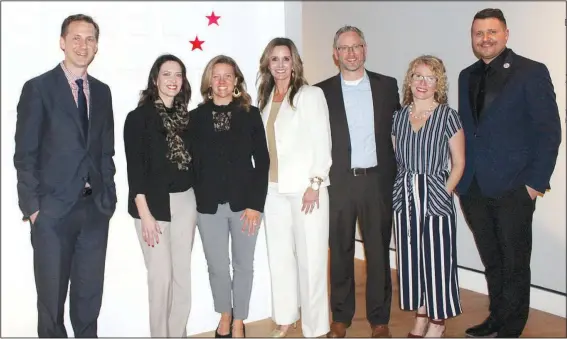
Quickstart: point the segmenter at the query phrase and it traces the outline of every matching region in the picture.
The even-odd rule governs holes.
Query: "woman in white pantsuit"
[[[303,75],[303,66],[295,44],[288,38],[275,38],[267,45],[261,58],[258,79],[258,105],[263,115],[270,158],[269,184],[264,213],[268,254],[271,278],[273,313],[272,318],[277,325],[270,337],[286,337],[289,326],[299,320],[299,308],[301,308],[302,329],[304,337],[316,337],[329,332],[329,320],[327,284],[329,204],[327,187],[330,183],[328,175],[331,164],[331,141],[327,102],[321,89],[308,85]]]

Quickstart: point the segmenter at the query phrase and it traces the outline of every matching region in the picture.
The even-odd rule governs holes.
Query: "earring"
[[[208,97],[209,99],[213,99],[212,92],[212,87],[209,87],[208,92]]]
[[[232,94],[234,98],[239,98],[242,94],[240,90],[236,87],[235,86]]]

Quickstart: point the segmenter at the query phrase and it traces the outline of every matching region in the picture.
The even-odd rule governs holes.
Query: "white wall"
[[[456,108],[456,84],[459,71],[475,61],[470,46],[469,28],[474,12],[489,6],[503,8],[511,31],[509,46],[519,53],[545,63],[550,69],[563,123],[565,118],[565,3],[462,2],[357,2],[279,2],[200,2],[138,3],[128,2],[2,3],[2,128],[2,208],[1,277],[2,337],[36,336],[36,298],[28,224],[22,222],[17,203],[16,178],[13,161],[16,108],[22,85],[26,80],[53,68],[64,56],[58,47],[60,24],[67,15],[81,12],[92,15],[101,27],[99,52],[89,72],[108,84],[113,92],[115,119],[118,206],[110,227],[104,300],[99,321],[99,336],[149,336],[147,297],[144,264],[131,219],[126,211],[127,189],[122,134],[124,118],[135,106],[139,92],[145,85],[150,67],[159,54],[169,52],[178,55],[186,64],[194,92],[191,108],[200,102],[198,89],[203,68],[209,59],[220,52],[234,57],[244,72],[252,97],[256,98],[254,86],[258,61],[266,43],[275,36],[287,35],[296,42],[304,60],[306,75],[311,84],[337,73],[332,58],[332,41],[335,31],[344,24],[356,25],[365,32],[369,46],[368,69],[397,77],[400,84],[409,61],[419,54],[433,53],[443,58],[447,66],[451,85],[449,101]],[[565,147],[563,142],[551,185],[554,189],[539,200],[534,218],[533,283],[565,293]],[[200,240],[197,234],[193,255],[193,307],[188,326],[190,335],[216,328],[218,317],[213,309],[206,265]],[[262,228],[256,249],[255,276],[249,321],[270,317],[270,291],[264,235]],[[472,237],[459,211],[459,264],[482,270]],[[471,289],[485,292],[482,278],[461,271],[461,282]],[[532,306],[549,310],[550,294],[532,294]],[[197,35],[204,41],[203,50],[191,52],[189,41]],[[208,26],[206,17],[213,10],[221,17],[219,26]],[[565,316],[565,300],[555,313]],[[73,332],[66,314],[67,331],[71,337]]]
[[[122,134],[124,120],[128,112],[135,108],[140,90],[144,89],[151,65],[158,55],[168,52],[179,56],[188,68],[189,80],[194,91],[191,109],[200,102],[199,87],[203,68],[212,57],[221,53],[234,57],[243,71],[254,101],[256,97],[255,80],[260,56],[269,39],[285,34],[284,2],[171,2],[167,3],[147,2],[68,2],[2,3],[2,163],[2,249],[1,302],[2,310],[2,337],[37,336],[36,296],[33,272],[29,224],[22,222],[17,203],[16,178],[13,161],[16,107],[24,81],[51,69],[63,59],[63,53],[59,49],[60,24],[69,14],[82,13],[92,15],[99,24],[101,31],[98,54],[88,72],[108,84],[112,90],[115,119],[116,153],[118,204],[116,213],[111,221],[108,247],[104,297],[99,322],[99,337],[149,336],[147,289],[144,263],[132,219],[127,213],[127,180]],[[199,236],[196,235],[192,261],[193,284],[192,288],[193,306],[187,330],[191,334],[214,330],[218,322],[218,315],[214,312],[206,265]],[[268,318],[271,313],[270,290],[264,233],[261,228],[256,251],[255,274],[249,321]],[[197,34],[204,42],[202,51],[191,52],[189,41]],[[220,16],[219,25],[208,26],[206,17],[213,11]],[[67,332],[72,336],[73,332],[66,313]]]
[[[285,24],[286,22],[285,36],[289,38],[293,41],[296,46],[298,50],[301,56],[303,52],[303,34],[302,15],[302,11],[303,5],[301,1],[285,1]],[[309,67],[306,64],[305,67]]]
[[[309,82],[314,83],[336,74],[337,70],[332,59],[332,42],[336,30],[346,24],[358,26],[365,34],[368,45],[367,69],[396,77],[401,91],[402,81],[410,61],[421,54],[433,54],[443,59],[446,65],[449,79],[449,104],[457,109],[457,80],[460,71],[476,61],[470,44],[470,26],[475,13],[483,8],[496,7],[503,9],[510,30],[509,47],[519,54],[545,63],[550,71],[556,94],[562,122],[564,125],[566,108],[565,87],[566,61],[565,2],[375,2],[304,2],[302,10],[303,50],[302,58],[308,66],[305,71]],[[561,143],[555,171],[551,180],[552,189],[542,198],[538,198],[533,225],[532,284],[566,293],[565,271],[566,231],[565,142]],[[459,265],[479,270],[483,269],[473,238],[458,207],[458,251]],[[565,297],[560,297],[559,312],[565,315]],[[473,286],[467,288],[482,290],[484,282],[482,278]],[[532,297],[532,306],[542,301]],[[468,279],[461,279],[462,284],[467,284]],[[557,298],[556,294],[549,294],[549,298]],[[561,135],[565,141],[565,129]]]

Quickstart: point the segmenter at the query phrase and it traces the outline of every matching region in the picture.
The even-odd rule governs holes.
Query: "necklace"
[[[417,114],[413,112],[414,107],[414,103],[412,102],[409,107],[409,115],[414,118],[419,120],[424,119],[425,119],[431,115],[437,103],[438,102],[434,101],[433,102],[429,109],[424,112],[421,114]]]

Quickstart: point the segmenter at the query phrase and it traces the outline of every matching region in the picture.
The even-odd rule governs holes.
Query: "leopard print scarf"
[[[168,113],[166,108],[161,99],[155,101],[155,106],[163,122],[166,133],[166,140],[168,147],[168,151],[166,155],[167,159],[176,164],[178,169],[186,171],[191,160],[191,156],[188,152],[180,135],[181,132],[186,129],[189,121],[189,114],[186,108],[180,103],[174,101],[172,113]]]

